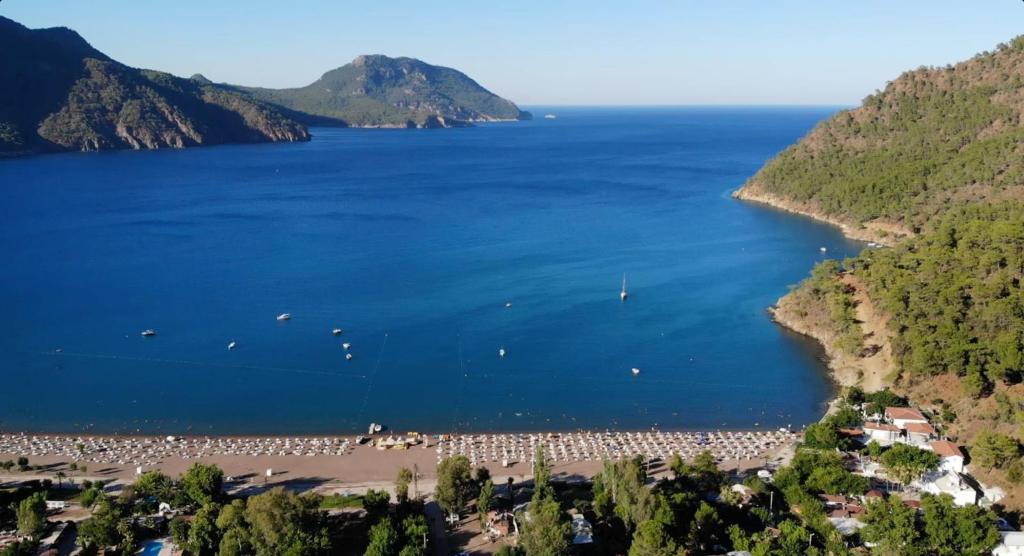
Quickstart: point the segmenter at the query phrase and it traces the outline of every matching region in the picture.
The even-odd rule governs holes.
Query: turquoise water
[[[0,428],[7,430],[189,433],[338,433],[361,430],[372,420],[405,431],[577,429],[706,428],[797,425],[816,419],[830,388],[814,345],[773,325],[764,310],[824,256],[850,255],[860,248],[829,226],[731,199],[728,195],[769,158],[835,110],[828,108],[536,108],[534,113],[557,112],[559,119],[477,126],[468,129],[403,131],[316,129],[312,143],[44,156],[0,162],[0,248],[6,257],[0,272],[0,381]],[[623,272],[628,276],[630,298],[618,301]],[[351,343],[352,361],[344,360],[343,341]],[[148,327],[158,331],[153,339],[139,336]]]
[[[144,544],[140,553],[139,552],[140,556],[158,556],[164,546],[164,542],[157,540],[154,541],[149,541]]]

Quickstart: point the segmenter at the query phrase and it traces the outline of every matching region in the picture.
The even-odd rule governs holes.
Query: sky
[[[943,65],[965,59],[1024,32],[1024,3],[1019,0],[730,0],[622,1],[598,0],[434,1],[248,0],[0,0],[0,14],[33,28],[59,26],[74,28],[97,49],[128,65],[161,70],[185,77],[198,72],[217,82],[272,87],[303,86],[361,54],[408,56],[461,70],[492,91],[523,105],[687,105],[694,104],[801,105],[852,105],[905,70],[924,65]]]

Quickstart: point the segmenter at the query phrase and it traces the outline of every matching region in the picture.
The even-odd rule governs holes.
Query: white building
[[[992,556],[1024,556],[1024,532],[1014,531],[1000,531],[1001,542],[992,552]]]
[[[904,428],[906,435],[906,443],[917,446],[925,446],[936,436],[936,431],[930,424],[926,423],[908,422]]]
[[[928,421],[919,410],[913,408],[893,407],[887,407],[885,410],[885,418],[900,429],[904,429],[908,423],[919,423],[928,424]]]
[[[939,469],[955,473],[962,473],[964,469],[964,455],[957,445],[949,441],[941,440],[943,441],[934,441],[929,444],[930,449],[939,456],[940,460]]]
[[[976,505],[979,498],[979,492],[958,473],[947,471],[940,471],[927,474],[920,481],[921,490],[935,495],[948,494],[952,497],[955,505],[962,506]]]
[[[886,446],[899,440],[900,434],[900,428],[892,424],[875,422],[866,422],[863,426],[866,441],[876,440],[881,445]]]

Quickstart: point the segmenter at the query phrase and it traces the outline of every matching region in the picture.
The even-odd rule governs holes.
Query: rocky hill
[[[316,82],[301,88],[273,89],[234,86],[235,90],[245,92],[255,98],[282,107],[291,116],[310,125],[340,125],[358,127],[448,127],[464,125],[474,122],[529,119],[529,113],[520,110],[515,104],[492,93],[461,72],[453,69],[429,64],[413,58],[392,58],[381,55],[358,56],[350,63],[326,73]]]
[[[148,149],[234,143],[308,140],[309,134],[304,126],[284,116],[277,109],[227,88],[198,80],[181,79],[165,73],[132,68],[111,59],[95,49],[74,31],[64,28],[31,30],[9,19],[0,17],[0,92],[0,156],[52,151],[88,151],[108,149]]]

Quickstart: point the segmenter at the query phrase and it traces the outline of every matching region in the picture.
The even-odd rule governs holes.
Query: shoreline
[[[806,204],[801,204],[781,198],[775,195],[763,192],[757,184],[746,184],[732,192],[731,197],[738,200],[762,205],[786,212],[806,217],[839,228],[845,237],[853,240],[871,242],[888,247],[892,247],[901,240],[911,236],[911,233],[894,225],[883,225],[875,222],[875,228],[864,226],[857,227],[850,223],[823,214]]]

